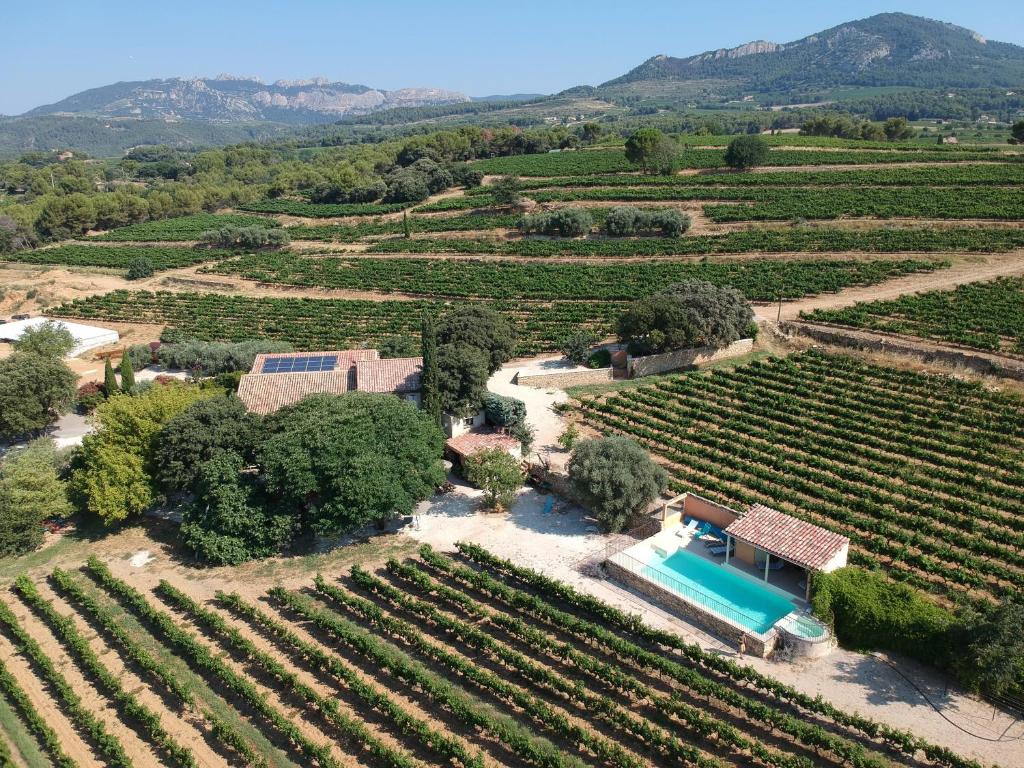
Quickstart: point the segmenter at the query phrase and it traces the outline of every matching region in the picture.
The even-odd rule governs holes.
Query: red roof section
[[[263,415],[271,413],[281,408],[298,402],[307,396],[314,394],[342,394],[354,389],[354,378],[351,366],[344,369],[327,372],[259,374],[247,374],[242,376],[239,384],[238,395],[249,411]]]
[[[825,566],[849,544],[849,538],[760,504],[752,505],[747,513],[724,529],[726,533],[739,540],[753,545],[771,554],[805,568],[818,571]]]
[[[421,388],[422,357],[396,358],[380,360],[355,360],[356,390],[363,392],[392,393],[403,393],[418,392]]]
[[[506,434],[498,432],[470,432],[457,437],[449,438],[446,442],[447,447],[463,457],[471,455],[482,450],[498,448],[508,451],[514,451],[521,448],[520,441]]]

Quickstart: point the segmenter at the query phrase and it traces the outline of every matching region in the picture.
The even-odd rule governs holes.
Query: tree
[[[14,350],[20,352],[33,353],[47,358],[62,359],[70,355],[76,344],[73,334],[61,323],[47,320],[42,324],[25,329],[21,336],[12,344]]]
[[[72,512],[65,485],[58,477],[59,457],[52,440],[44,438],[34,441],[24,448],[12,450],[0,464],[0,557],[22,554],[38,548],[43,540],[43,521],[50,518],[63,518],[69,516]]]
[[[763,164],[767,158],[769,151],[768,143],[760,136],[743,135],[733,139],[729,144],[724,154],[724,161],[729,167],[739,170],[747,170]]]
[[[1019,120],[1012,125],[1011,130],[1011,136],[1014,141],[1019,144],[1024,144],[1024,120]]]
[[[104,372],[104,383],[103,388],[106,395],[110,397],[117,393],[119,389],[117,381],[110,358],[105,359]]]
[[[882,129],[886,138],[891,141],[907,139],[913,137],[914,132],[905,117],[891,117],[884,122]]]
[[[27,352],[15,352],[7,358],[0,360],[0,438],[13,438],[40,431],[54,422],[58,417],[72,408],[75,400],[77,377],[62,360]]]
[[[678,144],[672,139],[656,128],[641,128],[631,135],[625,143],[625,150],[626,158],[632,163],[639,166],[648,173],[670,174],[676,169],[678,162]]]
[[[70,485],[73,500],[85,511],[96,515],[109,524],[141,513],[153,503],[158,491],[155,478],[155,436],[165,424],[196,401],[216,395],[218,391],[175,383],[151,388],[135,396],[116,394],[95,409],[93,419],[97,431],[84,437],[81,450],[74,457]]]
[[[135,386],[134,371],[130,359],[127,355],[123,355],[119,367],[121,379],[121,391],[126,394],[130,394]]]
[[[263,469],[266,488],[274,502],[296,513],[303,531],[325,534],[342,534],[369,522],[410,514],[417,503],[430,497],[445,477],[441,459],[444,441],[440,427],[412,404],[389,395],[353,392],[342,395],[313,395],[264,419],[266,439],[258,452],[258,463]]]
[[[246,464],[253,463],[261,422],[260,417],[247,411],[243,403],[235,395],[219,395],[206,399],[196,401],[170,419],[156,434],[154,440],[154,466],[156,480],[169,491],[180,491],[192,488],[198,479],[200,464],[226,453],[237,456]]]
[[[633,302],[618,321],[618,336],[639,353],[646,354],[700,346],[723,347],[737,340],[747,333],[753,321],[753,312],[748,301],[734,288],[716,286],[703,281],[688,281],[673,285],[648,297]]]
[[[482,408],[489,376],[487,351],[468,345],[444,344],[437,347],[436,355],[437,363],[437,401],[441,411],[461,418],[474,414]]]
[[[648,507],[668,486],[668,473],[655,463],[640,445],[626,437],[615,436],[602,439],[586,440],[577,443],[567,466],[569,478],[573,488],[595,513],[598,523],[605,532],[620,532],[633,516],[643,513]]]
[[[512,357],[517,340],[517,334],[511,322],[501,314],[488,307],[477,305],[463,305],[443,315],[437,325],[437,345],[451,345],[468,346],[484,351],[488,357],[488,373],[492,374]]]
[[[517,491],[522,487],[523,475],[519,462],[504,449],[496,447],[475,452],[463,460],[463,468],[467,480],[485,492],[485,504],[492,509],[498,506],[507,507],[514,503]]]
[[[252,478],[242,474],[243,462],[237,454],[224,451],[196,467],[196,499],[184,509],[179,536],[180,542],[200,560],[211,565],[236,565],[251,559],[271,556],[280,552],[290,544],[295,530],[295,519],[290,513],[274,512],[275,507],[263,498]]]
[[[980,614],[972,613],[968,616],[963,629],[961,641],[955,644],[958,650],[964,650],[956,655],[960,678],[973,690],[1002,695],[1012,690],[1024,691],[1024,634],[1021,630],[1024,625],[1024,599],[1019,594],[1003,598],[999,605]]]
[[[580,208],[563,208],[555,211],[547,212],[534,215],[523,216],[519,223],[519,229],[525,233],[540,233],[564,237],[578,237],[590,233],[593,226],[593,218],[588,210]]]
[[[491,194],[494,200],[498,205],[511,206],[515,206],[519,205],[522,199],[522,184],[518,176],[508,174],[499,178],[491,187]]]
[[[580,329],[571,333],[560,342],[559,348],[566,358],[577,365],[583,365],[588,361],[592,348],[599,340],[595,333],[587,329]]]
[[[426,314],[421,321],[421,350],[422,358],[421,391],[422,403],[424,410],[436,424],[441,425],[443,409],[441,401],[439,365],[437,355],[437,333],[434,318]]]
[[[487,391],[483,398],[485,415],[488,423],[494,426],[509,429],[525,422],[527,414],[526,406],[523,401],[512,397],[508,397]]]

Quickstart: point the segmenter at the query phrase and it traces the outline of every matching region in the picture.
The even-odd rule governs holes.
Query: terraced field
[[[600,398],[586,398],[580,407],[587,422],[598,430],[634,436],[669,465],[675,489],[693,491],[736,506],[762,502],[851,537],[851,560],[863,566],[884,568],[896,578],[945,595],[998,596],[1024,587],[1024,401],[1017,395],[991,392],[976,384],[867,364],[849,357],[807,352],[708,374],[672,378]]]
[[[649,626],[605,603],[467,544],[453,557],[422,547],[418,558],[352,568],[349,573],[320,576],[304,587],[222,592],[200,581],[127,581],[94,557],[81,570],[56,570],[44,581],[20,577],[0,601],[0,689],[17,715],[10,742],[36,744],[41,761],[55,765],[182,766],[499,766],[655,768],[662,766],[809,768],[813,766],[972,768],[978,764],[912,735],[852,714]]]
[[[810,321],[836,324],[865,329],[952,342],[977,349],[1024,354],[1024,278],[1002,278],[990,282],[964,284],[951,291],[935,291],[903,297],[890,301],[866,302],[842,309],[814,311],[803,316]]]

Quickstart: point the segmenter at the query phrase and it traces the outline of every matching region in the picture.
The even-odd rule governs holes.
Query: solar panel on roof
[[[261,373],[289,373],[312,372],[328,372],[337,369],[338,355],[309,355],[307,356],[297,356],[265,359]]]

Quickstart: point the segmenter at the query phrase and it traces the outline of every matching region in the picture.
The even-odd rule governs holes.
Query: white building
[[[61,320],[52,320],[54,323],[68,330],[74,338],[76,344],[69,356],[74,357],[90,349],[117,343],[119,339],[118,331]],[[29,329],[36,328],[51,320],[45,317],[37,317],[0,324],[0,342],[16,342]]]

